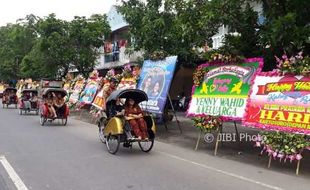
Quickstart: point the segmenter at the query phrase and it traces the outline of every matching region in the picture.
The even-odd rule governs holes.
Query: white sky
[[[0,26],[6,25],[8,23],[15,23],[17,19],[26,17],[26,15],[33,14],[41,17],[46,16],[51,13],[55,13],[57,18],[68,20],[72,20],[74,16],[89,16],[93,14],[100,14],[107,13],[111,6],[115,4],[117,0],[0,0]]]

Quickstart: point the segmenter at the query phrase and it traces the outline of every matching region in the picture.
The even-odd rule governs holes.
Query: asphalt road
[[[16,109],[3,109],[0,104],[0,161],[6,159],[27,189],[40,190],[50,189],[55,190],[120,190],[124,189],[133,190],[199,190],[248,189],[252,190],[281,189],[309,189],[310,180],[302,176],[289,175],[259,167],[250,164],[237,162],[205,154],[184,148],[156,141],[154,149],[149,153],[144,153],[140,151],[137,144],[132,150],[121,147],[117,155],[112,155],[107,152],[105,145],[98,140],[96,126],[72,119],[68,120],[68,126],[40,126],[38,116],[19,116]],[[4,162],[0,162],[0,190],[11,190],[20,184],[9,178],[9,172],[5,169]]]

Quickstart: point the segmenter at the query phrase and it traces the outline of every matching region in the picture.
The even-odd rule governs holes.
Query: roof
[[[112,6],[111,6],[110,10],[107,15],[108,19],[107,17],[110,27],[111,27],[111,31],[113,32],[122,28],[129,26],[129,25],[125,20],[123,16],[117,11],[117,7],[114,5]]]

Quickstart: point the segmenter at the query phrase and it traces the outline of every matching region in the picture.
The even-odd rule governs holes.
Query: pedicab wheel
[[[45,119],[43,115],[41,115],[40,118],[40,122],[41,126],[44,126],[46,120]]]
[[[62,120],[62,125],[65,126],[67,125],[67,118],[60,119]]]
[[[151,139],[147,141],[140,141],[138,142],[139,146],[142,151],[147,153],[147,152],[151,151],[151,150],[153,147],[154,143],[154,139]]]
[[[103,122],[99,122],[98,125],[99,130],[98,134],[99,138],[102,143],[106,143],[106,139],[104,135],[104,123]]]
[[[120,143],[120,135],[109,135],[106,140],[106,144],[108,152],[112,154],[114,154],[118,151]]]

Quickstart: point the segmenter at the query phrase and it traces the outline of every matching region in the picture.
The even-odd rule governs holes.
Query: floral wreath
[[[150,59],[154,61],[160,60],[164,60],[168,55],[168,53],[166,51],[162,50],[158,50],[153,52],[150,54]]]
[[[256,142],[256,147],[263,147],[262,152],[260,153],[266,152],[270,156],[271,156],[275,159],[279,159],[281,163],[283,159],[285,163],[287,159],[291,162],[294,160],[302,160],[302,152],[306,149],[310,150],[310,143],[309,138],[305,135],[300,134],[288,133],[276,131],[264,131],[266,132],[261,132],[260,136]],[[310,62],[310,56],[303,57],[301,51],[297,55],[289,57],[285,54],[280,58],[275,56],[277,63],[277,67],[278,69],[274,71],[283,75],[290,74],[297,75],[310,76],[310,68],[309,70]]]
[[[308,56],[302,56],[303,52],[299,52],[297,55],[289,57],[285,54],[280,58],[279,59],[276,55],[275,57],[278,64],[277,65],[278,70],[280,71],[282,75],[288,74],[301,75],[306,76],[310,76],[310,57]]]
[[[256,147],[263,147],[263,148],[261,152],[262,155],[265,151],[269,156],[271,156],[275,159],[279,159],[280,163],[283,159],[285,163],[287,159],[291,162],[294,160],[299,160],[303,159],[301,154],[303,150],[308,149],[310,150],[310,142],[306,135],[296,134],[287,133],[283,132],[275,131],[272,132],[261,132],[256,140]]]
[[[193,122],[194,122],[194,126],[202,131],[206,132],[210,132],[214,130],[217,130],[223,123],[222,119],[220,117],[205,115],[207,116],[200,116],[192,118]]]

